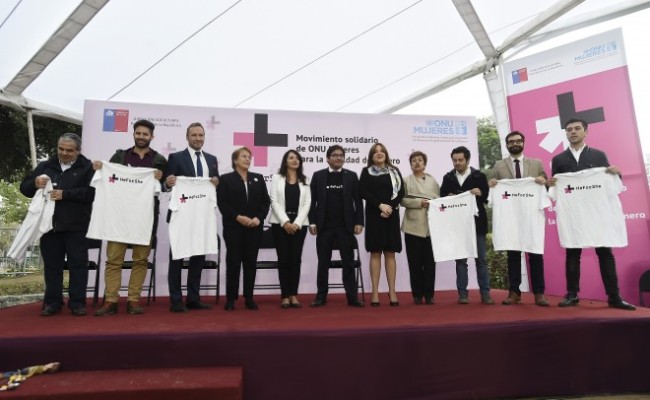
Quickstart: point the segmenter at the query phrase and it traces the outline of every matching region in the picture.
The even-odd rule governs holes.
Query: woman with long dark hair
[[[302,251],[307,229],[309,225],[308,216],[311,203],[311,193],[303,171],[303,158],[296,150],[289,150],[284,154],[278,173],[273,175],[270,195],[272,211],[270,220],[278,259],[278,266],[281,291],[281,308],[300,308],[301,304],[297,297],[299,283]]]

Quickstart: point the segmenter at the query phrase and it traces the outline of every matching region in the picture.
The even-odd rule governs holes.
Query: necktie
[[[195,152],[196,156],[196,176],[198,177],[202,177],[203,175],[203,170],[201,161],[200,157],[201,153],[200,151],[197,151]]]
[[[515,178],[518,179],[522,177],[521,172],[520,165],[520,161],[519,159],[515,159],[514,161],[515,165]]]

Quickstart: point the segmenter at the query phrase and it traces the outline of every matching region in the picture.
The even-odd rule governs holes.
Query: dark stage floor
[[[496,306],[481,305],[477,291],[471,294],[471,305],[457,305],[454,291],[436,293],[436,305],[414,305],[408,293],[400,293],[400,307],[389,307],[387,295],[383,294],[381,307],[352,308],[347,306],[343,295],[330,295],[328,305],[315,309],[308,307],[312,295],[302,295],[302,309],[280,309],[278,296],[257,296],[259,311],[245,310],[241,299],[235,312],[223,311],[223,301],[212,310],[177,314],[168,312],[168,298],[160,298],[145,309],[146,314],[137,316],[125,314],[125,304],[120,304],[120,314],[108,317],[74,317],[67,311],[53,317],[39,317],[40,304],[30,304],[0,310],[0,368],[4,370],[59,360],[65,369],[73,371],[139,368],[242,367],[244,372],[244,399],[366,399],[462,399],[650,392],[650,381],[644,371],[650,356],[650,309],[641,308],[634,312],[610,309],[602,302],[583,300],[577,308],[560,309],[556,305],[560,298],[549,297],[552,307],[544,308],[533,305],[533,295],[524,294],[524,305],[504,306],[500,304],[508,292],[494,290]]]

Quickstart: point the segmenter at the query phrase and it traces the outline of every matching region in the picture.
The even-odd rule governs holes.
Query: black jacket
[[[552,158],[552,175],[562,173],[577,172],[586,169],[598,167],[607,167],[610,165],[604,152],[588,146],[586,146],[581,153],[577,163],[569,148]]]
[[[87,231],[92,209],[92,203],[94,199],[95,189],[89,185],[94,174],[91,161],[80,154],[74,164],[63,173],[59,161],[58,156],[54,156],[47,160],[42,162],[28,175],[24,178],[20,186],[21,193],[30,198],[34,196],[37,190],[35,183],[35,178],[44,174],[49,177],[55,189],[63,190],[62,200],[56,201],[53,218],[53,231]]]
[[[364,225],[364,212],[363,201],[360,195],[359,181],[356,173],[350,170],[342,169],[343,189],[343,197],[344,207],[343,214],[346,228],[350,233],[354,233],[354,225]],[[326,204],[327,194],[326,192],[328,168],[314,172],[310,183],[311,195],[311,203],[309,215],[310,224],[315,224],[320,231],[325,224],[326,212],[328,205]]]
[[[486,175],[478,170],[470,167],[471,171],[469,176],[465,180],[462,186],[460,185],[456,175],[455,169],[444,175],[440,190],[441,197],[459,194],[474,188],[479,188],[481,192],[481,196],[476,196],[476,200],[479,211],[478,217],[475,217],[476,229],[476,233],[482,235],[487,234],[488,228],[487,216],[485,206],[488,201],[489,188]]]
[[[217,200],[218,206],[223,218],[223,224],[224,228],[231,227],[243,227],[236,220],[237,215],[242,215],[252,218],[257,217],[261,223],[258,228],[261,230],[269,210],[271,201],[268,192],[264,178],[261,174],[248,172],[248,195],[242,178],[237,172],[233,171],[222,175],[217,189]]]

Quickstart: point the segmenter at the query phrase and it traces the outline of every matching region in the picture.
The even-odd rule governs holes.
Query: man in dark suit
[[[481,295],[482,304],[494,305],[494,301],[490,295],[490,290],[486,251],[487,217],[485,206],[488,200],[489,188],[485,174],[469,166],[470,152],[466,147],[462,146],[453,149],[451,155],[454,169],[444,175],[440,191],[442,197],[459,194],[468,191],[475,195],[479,213],[478,217],[475,217],[477,249],[478,255],[476,263],[477,278]],[[469,304],[469,299],[467,287],[468,283],[468,270],[467,259],[456,259],[457,288],[459,295],[458,304]]]
[[[606,154],[599,150],[586,146],[585,139],[588,133],[588,125],[585,120],[574,118],[567,121],[565,125],[566,135],[570,145],[567,149],[553,158],[552,163],[552,176],[561,173],[576,172],[586,169],[598,167],[607,167],[607,173],[620,174],[620,170],[614,166],[610,166]],[[600,247],[595,249],[598,258],[602,278],[608,297],[608,303],[610,307],[628,310],[635,310],[634,306],[624,301],[620,296],[614,255],[610,247]],[[579,290],[580,266],[580,261],[582,249],[567,248],[565,265],[567,284],[567,293],[564,299],[559,303],[560,307],[576,306],[579,302],[578,294]],[[555,185],[557,180],[553,177],[548,180],[549,187]]]
[[[343,281],[349,306],[364,307],[363,303],[358,300],[354,268],[354,244],[357,239],[353,236],[359,234],[363,231],[364,217],[363,203],[360,196],[358,176],[355,172],[342,168],[345,161],[345,150],[339,145],[333,145],[326,151],[326,156],[329,167],[315,172],[310,183],[312,201],[309,215],[310,225],[309,230],[312,235],[317,235],[316,241],[318,261],[317,280],[317,294],[315,300],[311,303],[311,307],[317,307],[324,306],[327,301],[329,265],[335,242],[338,243],[343,267]]]
[[[528,177],[533,177],[538,185],[545,185],[547,176],[540,160],[524,157],[523,153],[525,144],[525,137],[520,131],[514,131],[506,135],[505,142],[510,156],[496,162],[492,170],[494,176],[489,182],[489,187],[494,187],[499,179],[516,179]],[[521,304],[521,292],[520,287],[522,278],[521,273],[521,251],[509,251],[507,253],[507,263],[509,283],[509,295],[502,303],[503,305]],[[532,287],[536,305],[544,307],[550,306],[544,295],[545,287],[543,254],[528,253],[530,267]]]
[[[163,189],[169,191],[175,185],[177,176],[202,177],[209,177],[216,188],[219,182],[218,163],[216,157],[202,150],[205,140],[205,131],[200,123],[196,122],[189,125],[186,131],[186,137],[188,144],[188,148],[178,152],[170,154],[163,178],[164,182]],[[169,311],[176,312],[185,312],[189,309],[210,309],[209,305],[200,302],[199,290],[202,270],[205,263],[205,255],[198,255],[190,257],[187,281],[187,294],[186,305],[182,305],[181,274],[183,259],[173,260],[170,252],[168,282],[171,306]],[[167,222],[170,218],[170,212],[168,212]]]

